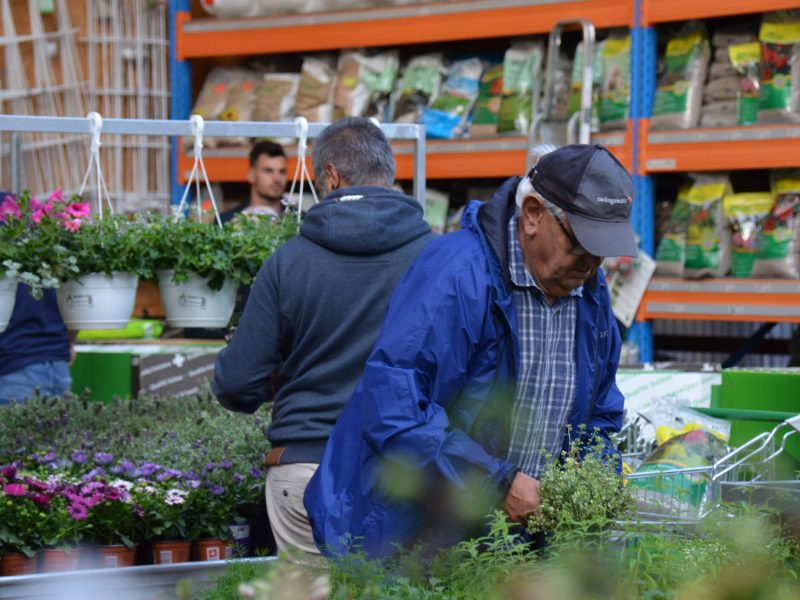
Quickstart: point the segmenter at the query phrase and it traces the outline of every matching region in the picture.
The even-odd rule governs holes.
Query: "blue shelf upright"
[[[642,120],[651,117],[656,85],[657,34],[654,28],[640,28],[640,4],[642,0],[635,0],[635,26],[631,32],[631,70],[631,121],[633,129],[633,152],[635,200],[633,214],[633,227],[640,239],[641,249],[651,256],[655,257],[655,195],[653,178],[640,171],[640,132]],[[652,362],[654,358],[652,323],[635,322],[627,332],[627,339],[638,345],[640,362]]]
[[[190,0],[173,0],[169,3],[169,29],[172,41],[169,49],[171,90],[170,99],[170,118],[176,120],[185,120],[189,118],[192,105],[192,92],[191,67],[188,61],[177,59],[177,12],[190,12]],[[171,191],[172,203],[176,205],[180,202],[184,187],[178,182],[178,139],[174,137],[171,141]]]

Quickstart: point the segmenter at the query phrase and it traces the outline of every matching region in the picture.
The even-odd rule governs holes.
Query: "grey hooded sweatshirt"
[[[216,363],[213,391],[223,406],[236,411],[253,412],[263,403],[274,400],[268,437],[273,447],[285,447],[280,463],[319,462],[332,427],[360,379],[367,358],[378,335],[393,290],[416,256],[433,236],[417,201],[401,193],[383,187],[359,186],[336,191],[308,211],[299,235],[285,244],[264,263],[257,276],[239,324],[228,346],[220,351]]]

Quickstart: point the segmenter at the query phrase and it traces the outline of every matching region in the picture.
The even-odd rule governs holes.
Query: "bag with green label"
[[[752,273],[752,277],[773,277],[795,279],[800,278],[800,206],[800,170],[778,171],[773,173],[772,191],[775,202],[758,235],[756,253]]]
[[[425,55],[416,56],[409,61],[398,83],[394,94],[393,111],[395,122],[416,123],[425,107],[429,105],[439,95],[444,71],[443,55],[439,52]]]
[[[689,214],[689,208],[686,201],[691,185],[686,183],[680,189],[658,246],[656,256],[657,263],[655,273],[656,275],[682,277],[683,273],[686,251],[686,242]]]
[[[773,198],[771,192],[735,193],[723,198],[724,211],[732,230],[732,239],[731,274],[735,277],[741,277],[746,278],[751,276],[755,257],[758,234],[773,205]]]
[[[761,59],[761,45],[757,42],[729,46],[729,54],[731,63],[739,74],[740,78],[738,84],[736,115],[736,125],[752,125],[756,123],[758,118],[759,96],[760,89],[759,66]]]
[[[671,129],[696,127],[700,119],[704,84],[711,52],[704,25],[696,20],[683,25],[677,36],[671,39],[667,45],[663,65],[664,69],[658,78],[652,116],[650,121],[651,129]]]
[[[530,42],[513,43],[505,53],[503,67],[503,95],[500,105],[497,132],[513,132],[527,134],[531,125],[532,101],[534,90],[538,90],[544,52],[542,44]]]
[[[686,248],[686,256],[684,264],[684,276],[688,278],[715,277],[722,277],[727,274],[730,266],[730,233],[723,210],[723,197],[733,192],[727,175],[717,174],[696,174],[691,176],[694,180],[686,198],[689,213]]]
[[[602,78],[599,96],[599,129],[606,130],[625,129],[627,125],[630,97],[630,67],[631,41],[630,34],[622,36],[613,35],[604,42],[601,53]]]
[[[773,123],[800,122],[800,10],[769,12],[764,15],[759,35],[761,46],[761,83],[759,96],[758,123]]]
[[[487,68],[481,77],[478,96],[473,113],[473,118],[470,133],[470,137],[482,137],[493,136],[497,134],[500,106],[502,101],[503,85],[503,64],[498,64]]]

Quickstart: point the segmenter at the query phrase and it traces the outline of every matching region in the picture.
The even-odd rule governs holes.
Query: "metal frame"
[[[39,132],[91,134],[91,124],[87,118],[0,115],[0,131],[35,133]],[[124,119],[108,118],[102,121],[102,135],[118,135],[193,136],[191,121],[166,120]],[[243,137],[297,137],[297,126],[293,123],[278,122],[218,121],[206,121],[203,136]],[[414,142],[414,165],[413,194],[421,206],[425,207],[425,126],[414,124],[379,124],[381,129],[388,139],[409,140]],[[329,123],[309,123],[307,139],[317,138]]]

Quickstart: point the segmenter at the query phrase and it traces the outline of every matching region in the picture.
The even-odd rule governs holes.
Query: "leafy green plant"
[[[136,484],[131,491],[132,498],[141,511],[140,525],[142,538],[148,540],[179,540],[188,539],[186,521],[187,517],[186,502],[189,491],[169,486],[161,486],[145,480]]]
[[[244,215],[220,227],[213,223],[203,223],[188,218],[176,221],[171,217],[152,215],[143,242],[145,260],[153,270],[174,269],[173,279],[177,283],[186,283],[190,272],[208,280],[210,289],[220,289],[226,277],[249,286],[265,260],[282,244],[296,234],[298,225],[291,216],[277,220],[261,215]]]
[[[529,519],[528,530],[532,532],[556,532],[578,528],[595,531],[607,527],[616,520],[630,517],[634,502],[623,476],[617,473],[614,462],[605,457],[603,440],[597,436],[591,441],[592,445],[587,448],[585,437],[582,433],[571,442],[569,451],[563,451],[558,459],[549,458],[540,480],[540,507]]]

